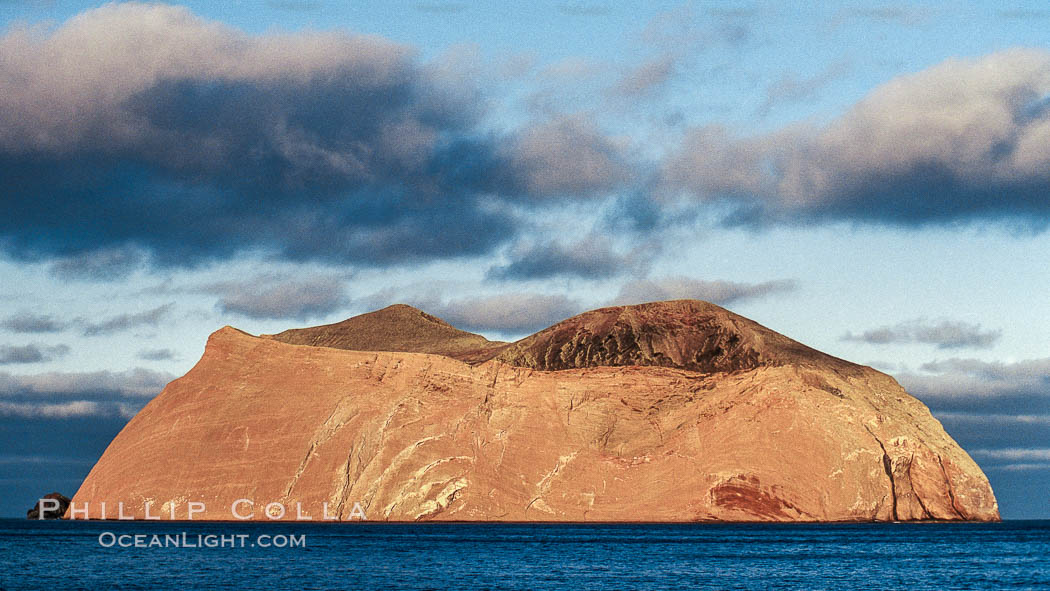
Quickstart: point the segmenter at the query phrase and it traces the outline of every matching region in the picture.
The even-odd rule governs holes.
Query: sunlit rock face
[[[228,327],[213,333],[200,362],[147,405],[113,441],[72,500],[79,516],[116,518],[118,505],[127,517],[171,519],[314,519],[534,521],[811,521],[998,520],[998,507],[985,475],[922,405],[885,374],[820,353],[717,306],[693,300],[596,309],[511,344],[490,342],[410,307],[396,306],[328,326],[255,337]]]

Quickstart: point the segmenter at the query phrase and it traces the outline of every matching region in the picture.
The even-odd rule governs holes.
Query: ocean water
[[[602,524],[404,524],[360,523],[322,524],[107,522],[0,520],[0,589],[29,589],[463,589],[581,590],[585,589],[1050,589],[1050,521],[1018,521],[995,524],[828,524],[818,525]]]

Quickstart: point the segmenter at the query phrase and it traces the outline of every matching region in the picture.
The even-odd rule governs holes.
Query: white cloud
[[[656,280],[638,280],[625,283],[621,288],[618,295],[610,304],[615,305],[626,305],[657,301],[681,299],[698,299],[721,305],[748,299],[762,297],[770,294],[795,291],[799,286],[795,280],[778,280],[756,283],[699,280],[683,277],[668,277]]]
[[[878,87],[841,116],[824,126],[797,126],[750,138],[738,138],[715,126],[692,130],[680,154],[666,163],[662,174],[669,188],[684,188],[702,200],[733,199],[755,209],[749,213],[767,221],[836,217],[912,225],[925,222],[956,220],[982,215],[1044,217],[1050,208],[1046,195],[1050,187],[1050,52],[1034,49],[1011,49],[976,59],[951,59],[921,72],[898,77]]]
[[[146,398],[154,396],[169,382],[176,377],[170,374],[141,368],[137,368],[126,371],[66,372],[53,372],[23,375],[15,375],[0,371],[0,396],[35,396],[39,397],[55,395],[72,396],[101,393],[108,396],[110,393],[125,397],[138,398]]]
[[[47,418],[62,418],[92,416],[102,414],[99,402],[80,400],[62,403],[17,403],[0,401],[0,415],[34,418],[40,417]]]
[[[441,318],[460,329],[471,331],[494,331],[506,334],[520,334],[534,332],[574,315],[582,311],[579,303],[563,295],[549,295],[525,293],[516,293],[455,299],[445,302],[434,301],[417,303],[419,307]]]
[[[1004,449],[978,449],[971,451],[974,456],[996,460],[1025,460],[1050,461],[1050,449],[1046,448],[1006,448]]]

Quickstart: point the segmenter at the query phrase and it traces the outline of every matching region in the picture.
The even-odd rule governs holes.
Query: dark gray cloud
[[[761,136],[742,138],[714,126],[692,130],[680,154],[666,162],[662,175],[669,191],[684,190],[705,203],[718,202],[734,205],[736,213],[726,221],[737,223],[770,223],[845,219],[908,226],[982,219],[1017,220],[1039,229],[1045,228],[1050,201],[1050,52],[1039,50],[1009,50],[973,60],[952,59],[921,72],[899,77],[877,88],[838,119],[822,127],[798,126]]]
[[[346,278],[341,276],[311,275],[300,277],[287,277],[275,275],[260,275],[245,281],[233,281],[214,283],[200,287],[199,291],[221,296],[216,306],[224,313],[233,313],[257,319],[305,319],[322,316],[346,307],[350,301],[346,289]]]
[[[485,332],[496,332],[512,336],[532,333],[583,311],[580,303],[563,295],[549,295],[529,293],[516,293],[456,299],[447,301],[417,300],[413,304],[463,330]]]
[[[35,333],[50,333],[61,332],[75,327],[85,336],[94,336],[119,332],[145,326],[157,326],[161,320],[167,316],[174,306],[174,302],[140,312],[120,314],[100,319],[89,319],[80,317],[69,320],[57,318],[53,315],[37,315],[27,312],[12,315],[0,322],[0,327],[12,332],[28,334]]]
[[[82,334],[86,336],[95,336],[124,331],[145,326],[156,327],[162,319],[166,317],[174,306],[174,303],[169,303],[142,312],[121,314],[95,321],[83,319],[78,319],[77,323],[81,326]]]
[[[22,402],[8,402],[0,399],[0,416],[59,418],[94,416],[117,416],[121,414],[120,407],[112,405],[105,405],[95,401],[80,400],[53,403],[45,402],[26,403]]]
[[[641,41],[647,45],[683,51],[712,49],[719,46],[737,48],[749,42],[754,37],[753,24],[755,17],[759,14],[757,10],[745,7],[708,7],[702,15],[695,4],[685,4],[659,13],[648,22],[641,35]]]
[[[743,300],[761,297],[776,293],[785,293],[797,290],[798,284],[793,280],[776,280],[758,283],[748,283],[724,281],[709,281],[680,277],[669,277],[656,280],[638,280],[624,283],[616,297],[611,303],[615,305],[626,305],[657,301],[681,299],[693,299],[702,300],[721,305],[725,305]]]
[[[137,249],[114,247],[84,252],[55,260],[51,265],[50,270],[55,277],[65,280],[110,281],[126,277],[145,264],[145,256]]]
[[[38,315],[27,312],[23,312],[9,316],[0,323],[0,327],[15,333],[51,333],[60,332],[64,330],[68,327],[68,323],[60,320],[51,315]]]
[[[644,191],[633,191],[619,196],[608,203],[600,220],[601,231],[614,235],[633,236],[637,237],[658,236],[658,231],[669,227],[695,225],[702,212],[688,203],[680,204],[655,200]]]
[[[511,251],[509,264],[489,268],[487,277],[493,279],[538,279],[554,277],[578,277],[588,279],[602,279],[642,271],[652,257],[655,246],[644,252],[638,250],[622,253],[616,251],[609,240],[600,236],[592,236],[573,243],[550,242],[542,243],[524,243]]]
[[[413,49],[377,37],[318,32],[253,36],[198,17],[185,8],[155,4],[119,3],[87,11],[51,30],[13,28],[0,39],[0,79],[20,81],[0,95],[0,240],[8,254],[25,259],[59,259],[55,273],[76,275],[83,261],[95,260],[86,276],[125,272],[133,261],[106,259],[121,249],[139,249],[156,265],[191,265],[254,250],[294,260],[381,264],[486,253],[515,237],[522,209],[550,198],[576,199],[603,194],[628,178],[619,147],[582,118],[557,118],[498,136],[480,128],[486,102],[470,73],[440,60],[424,64]]]
[[[150,361],[161,361],[172,360],[177,357],[176,353],[172,350],[167,348],[162,348],[158,349],[148,349],[139,351],[137,355],[139,359]]]
[[[68,354],[71,349],[65,345],[47,346],[32,344],[18,346],[12,345],[4,345],[0,346],[0,365],[15,364],[25,364],[46,362]]]
[[[932,321],[917,319],[868,330],[858,334],[847,332],[841,340],[878,344],[922,343],[935,345],[941,349],[974,348],[989,348],[999,341],[1002,334],[1002,330],[985,330],[979,324],[947,319]]]

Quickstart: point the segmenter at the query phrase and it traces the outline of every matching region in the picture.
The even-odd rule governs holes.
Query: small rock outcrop
[[[121,502],[127,515],[185,519],[190,503],[200,503],[195,519],[352,518],[363,513],[373,520],[560,521],[828,521],[999,520],[998,506],[987,478],[923,405],[884,373],[820,353],[749,320],[703,301],[674,301],[596,310],[569,319],[510,345],[466,333],[411,307],[396,306],[327,326],[256,337],[228,327],[213,334],[199,363],[143,408],[109,446],[72,501],[98,519],[104,501],[112,518]],[[250,507],[230,508],[243,498],[252,500]]]
[[[42,497],[31,509],[27,510],[27,519],[59,519],[64,516],[70,503],[70,499],[63,495],[57,492],[52,492]]]

